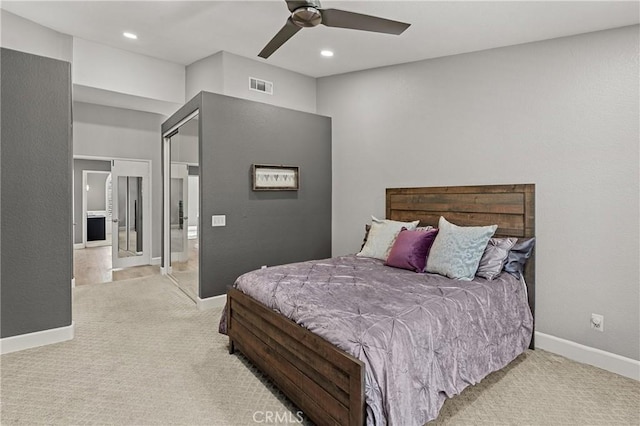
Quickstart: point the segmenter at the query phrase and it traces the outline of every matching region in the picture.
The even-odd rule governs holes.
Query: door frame
[[[150,213],[153,207],[153,160],[149,159],[128,158],[124,157],[106,156],[80,155],[73,155],[72,159],[96,160],[101,161],[108,161],[113,162],[114,160],[131,161],[144,162],[148,163],[149,179],[149,193],[147,198],[150,206]],[[150,214],[149,225],[149,232],[147,232],[147,236],[149,239],[149,265],[158,264],[157,259],[153,259],[153,215]],[[84,182],[83,190],[86,187],[86,182]],[[83,241],[86,241],[84,234],[83,235]],[[113,185],[113,179],[112,181],[112,187]],[[113,226],[112,228],[112,234],[113,232]],[[113,256],[112,261],[113,263]]]
[[[111,171],[87,170],[83,170],[82,183],[82,219],[83,227],[82,225],[83,232],[82,239],[82,243],[84,247],[92,247],[107,246],[112,245],[107,240],[101,241],[95,241],[87,242],[87,219],[88,215],[87,200],[87,193],[86,188],[88,184],[87,181],[87,175],[90,173],[111,175]],[[108,214],[108,206],[107,206],[105,217],[105,228],[108,222],[112,219]]]

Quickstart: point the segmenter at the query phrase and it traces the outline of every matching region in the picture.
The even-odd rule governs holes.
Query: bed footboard
[[[365,420],[364,381],[364,363],[283,316],[269,309],[249,296],[235,289],[228,291],[227,314],[227,331],[229,338],[229,351],[239,350],[275,382],[280,390],[302,410],[305,416],[320,425],[363,425]]]

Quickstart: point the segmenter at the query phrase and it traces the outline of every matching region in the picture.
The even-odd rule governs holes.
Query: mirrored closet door
[[[150,224],[149,184],[150,176],[149,163],[140,161],[114,160],[112,164],[111,183],[112,195],[112,265],[113,269],[135,266],[150,264]]]
[[[165,210],[165,242],[169,245],[169,249],[164,252],[169,253],[167,272],[183,292],[196,301],[199,294],[199,196],[199,135],[198,116],[195,115],[180,125],[177,130],[169,134],[164,141],[169,145],[164,153],[169,157],[165,164],[165,169],[167,174],[165,195],[168,199],[168,211]]]

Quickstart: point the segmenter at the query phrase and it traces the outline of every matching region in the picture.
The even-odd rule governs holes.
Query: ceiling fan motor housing
[[[318,25],[322,22],[322,16],[319,10],[314,7],[302,7],[293,11],[291,18],[292,20],[297,26],[305,28],[308,27],[314,27]]]

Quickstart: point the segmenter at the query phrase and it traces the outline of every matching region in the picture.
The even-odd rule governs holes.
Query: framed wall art
[[[258,191],[299,190],[299,167],[295,166],[269,165],[253,164],[252,169],[253,190]]]

